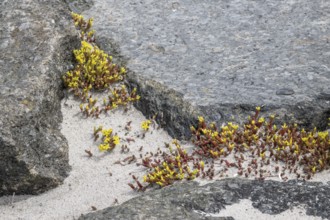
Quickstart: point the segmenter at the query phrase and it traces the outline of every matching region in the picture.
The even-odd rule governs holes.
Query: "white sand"
[[[92,205],[99,210],[113,205],[120,204],[128,200],[141,194],[131,190],[127,183],[133,183],[132,178],[129,174],[133,174],[141,178],[145,172],[145,168],[136,165],[136,162],[125,165],[115,164],[116,161],[124,159],[134,154],[139,160],[141,152],[143,156],[149,151],[156,152],[159,146],[163,151],[165,148],[165,143],[171,143],[172,139],[164,130],[152,128],[143,139],[136,137],[142,133],[141,122],[147,119],[142,114],[132,107],[126,114],[121,110],[112,112],[107,115],[102,114],[99,119],[89,118],[87,119],[83,118],[79,111],[79,101],[73,100],[71,95],[66,103],[62,102],[62,111],[63,115],[62,132],[66,137],[69,144],[69,152],[70,164],[72,168],[70,175],[61,186],[37,196],[12,196],[0,198],[0,219],[22,219],[26,220],[45,219],[76,219],[83,213],[92,212]],[[318,219],[306,215],[303,209],[295,209],[284,212],[276,216],[271,216],[263,214],[253,208],[249,202],[241,201],[241,203],[228,207],[226,211],[220,213],[220,216],[226,216],[230,215],[237,219],[256,219],[256,212],[263,219],[294,219],[293,215],[300,219]],[[112,128],[121,138],[121,145],[126,144],[130,150],[128,153],[121,153],[121,147],[117,147],[110,153],[100,153],[93,139],[93,127],[103,125],[104,128]],[[329,171],[324,174],[319,174],[318,180],[329,180]],[[125,128],[127,122],[131,121],[131,131],[127,132]],[[89,158],[85,150],[91,150],[93,156]],[[126,138],[132,138],[136,141],[127,143]],[[181,145],[186,148],[191,148],[191,144]],[[202,180],[202,185],[210,181]],[[143,146],[143,150],[139,152],[140,146]],[[243,213],[240,217],[238,213]],[[235,210],[244,210],[241,212]]]

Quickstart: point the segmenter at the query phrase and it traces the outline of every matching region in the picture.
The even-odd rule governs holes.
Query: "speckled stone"
[[[68,144],[65,138],[61,133],[59,125],[62,119],[60,102],[63,95],[63,88],[61,76],[68,68],[72,61],[72,49],[78,46],[79,40],[71,22],[70,13],[66,4],[60,0],[48,1],[36,0],[1,0],[0,5],[0,117],[0,196],[7,194],[37,194],[58,186],[67,177],[70,170],[68,155]]]
[[[230,120],[241,122],[258,106],[264,106],[262,110],[266,115],[277,113],[279,121],[294,122],[306,127],[318,126],[321,130],[326,128],[326,118],[330,117],[330,101],[324,98],[323,92],[329,88],[330,82],[330,30],[329,26],[330,16],[330,0],[313,1],[303,0],[269,0],[261,1],[239,0],[202,1],[198,0],[170,0],[166,1],[146,0],[137,1],[133,0],[120,1],[116,0],[94,0],[94,6],[82,13],[88,17],[94,17],[94,26],[97,32],[98,43],[110,53],[116,51],[120,54],[119,60],[129,68],[129,81],[138,87],[143,98],[137,106],[146,114],[151,116],[157,112],[163,116],[165,126],[172,135],[177,137],[189,135],[189,125],[196,121],[195,114],[202,114],[220,123]],[[179,102],[181,107],[173,106],[173,102]],[[169,92],[172,97],[164,97]]]
[[[197,213],[217,213],[226,206],[237,203],[242,199],[251,199],[253,207],[264,213],[275,215],[294,207],[301,205],[306,208],[306,214],[312,216],[318,216],[327,219],[330,215],[330,185],[321,183],[297,181],[293,180],[286,182],[250,180],[237,178],[233,179],[226,179],[205,185],[201,186],[193,182],[178,184],[152,192],[145,193],[118,206],[111,207],[81,216],[79,220],[114,219],[220,219],[233,219],[229,216],[209,218]]]

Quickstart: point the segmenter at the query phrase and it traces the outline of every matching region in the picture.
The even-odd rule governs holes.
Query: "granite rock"
[[[330,204],[330,185],[321,183],[292,180],[287,182],[250,180],[235,178],[233,179],[226,179],[200,186],[196,182],[182,183],[178,184],[159,190],[145,193],[120,205],[111,207],[81,216],[79,220],[110,219],[234,219],[230,216],[218,217],[214,217],[206,216],[205,213],[215,214],[227,206],[238,202],[242,199],[251,199],[253,207],[264,213],[275,215],[296,206],[303,205],[306,209],[306,214],[326,218],[330,217],[330,211],[328,208]]]
[[[66,4],[60,0],[50,1],[36,0],[19,0],[15,1],[3,0],[0,5],[0,107],[0,195],[13,194],[37,194],[55,187],[61,183],[68,174],[70,167],[68,163],[68,145],[66,139],[60,132],[60,123],[62,119],[60,101],[63,96],[63,88],[61,76],[68,68],[73,59],[72,54],[72,49],[78,46],[79,41],[71,21],[70,12]]]
[[[330,116],[329,86],[330,82],[330,47],[329,38],[330,30],[327,24],[330,18],[330,2],[326,0],[316,2],[305,0],[277,0],[254,1],[244,0],[196,1],[186,0],[178,1],[174,0],[168,1],[145,0],[135,1],[98,0],[82,14],[95,19],[95,28],[99,45],[111,54],[112,48],[108,45],[120,45],[116,50],[120,52],[122,62],[127,64],[130,71],[128,75],[129,82],[137,86],[143,98],[136,106],[149,116],[159,113],[158,121],[164,123],[166,128],[173,137],[189,137],[189,126],[196,121],[196,114],[205,115],[209,120],[219,122],[219,125],[229,120],[241,123],[253,112],[256,106],[263,106],[262,111],[263,115],[278,114],[276,124],[283,122],[294,123],[309,128],[316,126],[321,130],[326,129],[327,120]]]

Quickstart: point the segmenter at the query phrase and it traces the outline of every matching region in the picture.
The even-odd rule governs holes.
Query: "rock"
[[[237,203],[242,199],[251,199],[253,206],[263,213],[276,215],[295,206],[304,205],[306,208],[306,214],[326,218],[330,215],[330,211],[328,208],[330,204],[330,183],[326,184],[314,182],[308,182],[293,180],[286,182],[250,180],[234,178],[217,181],[201,186],[194,182],[177,184],[160,190],[145,193],[118,206],[111,207],[81,216],[79,220],[108,219],[234,219],[231,217],[226,217],[210,218],[197,213],[217,213],[226,206]]]
[[[63,96],[63,88],[61,76],[67,69],[72,60],[72,49],[78,46],[79,41],[71,21],[70,13],[66,4],[60,0],[48,2],[41,1],[23,0],[12,1],[6,0],[0,2],[0,51],[0,116],[0,195],[13,194],[37,194],[53,188],[62,183],[70,170],[68,162],[68,145],[66,140],[60,132],[59,126],[62,119],[60,101]]]
[[[92,7],[93,3],[93,0],[65,0],[65,1],[73,12],[77,13],[81,13],[83,11],[88,9]]]
[[[293,90],[289,88],[282,88],[276,91],[277,96],[278,95],[293,95],[294,94],[294,90]]]
[[[246,1],[192,1],[187,0],[163,2],[154,0],[145,0],[137,2],[133,0],[117,1],[99,0],[83,13],[86,17],[94,17],[94,25],[99,45],[108,52],[112,53],[114,49],[120,52],[120,60],[129,67],[128,81],[138,87],[142,100],[136,106],[150,117],[157,113],[161,116],[157,118],[173,137],[188,137],[190,125],[196,122],[196,114],[205,116],[212,121],[218,121],[219,125],[230,120],[242,123],[253,113],[256,106],[263,106],[262,115],[278,114],[276,124],[285,122],[297,124],[309,128],[316,126],[321,130],[326,129],[327,120],[330,116],[330,102],[327,94],[322,94],[330,86],[330,71],[329,62],[330,56],[329,29],[324,25],[330,18],[330,1],[324,0],[315,5],[312,1],[286,0]],[[119,45],[112,49],[111,45]]]

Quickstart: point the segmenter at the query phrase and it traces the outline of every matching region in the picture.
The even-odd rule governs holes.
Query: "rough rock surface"
[[[250,199],[254,207],[264,213],[271,214],[278,214],[295,206],[302,205],[306,208],[306,214],[326,218],[330,217],[330,184],[317,183],[313,182],[293,181],[284,182],[272,181],[262,181],[242,179],[226,179],[202,186],[192,182],[190,183],[180,184],[159,190],[143,194],[142,196],[132,199],[118,206],[111,207],[79,217],[80,220],[107,219],[233,219],[229,217],[215,218],[203,216],[194,211],[201,211],[205,213],[217,213],[226,206],[237,203],[242,199]]]
[[[70,167],[68,163],[68,145],[66,140],[59,130],[59,124],[62,119],[60,108],[60,100],[63,96],[61,74],[67,70],[69,64],[72,60],[72,50],[79,42],[70,19],[70,13],[66,4],[60,0],[50,1],[36,0],[2,0],[0,6],[0,107],[0,196],[6,194],[34,194],[42,192],[54,187],[61,183],[68,174]]]
[[[325,129],[330,112],[330,62],[330,30],[329,26],[330,14],[330,1],[322,0],[316,2],[305,0],[267,0],[263,1],[235,0],[207,1],[175,0],[167,1],[147,0],[135,1],[97,0],[92,7],[82,14],[95,18],[95,27],[100,46],[113,53],[112,45],[119,45],[119,52],[130,70],[129,81],[138,87],[143,100],[136,106],[149,116],[159,112],[159,121],[164,121],[170,134],[176,137],[189,136],[189,127],[196,119],[196,115],[201,114],[221,123],[230,120],[233,115],[237,122],[242,122],[258,106],[265,106],[262,110],[266,115],[278,113],[278,121],[294,122],[306,127],[317,126],[321,129]]]

